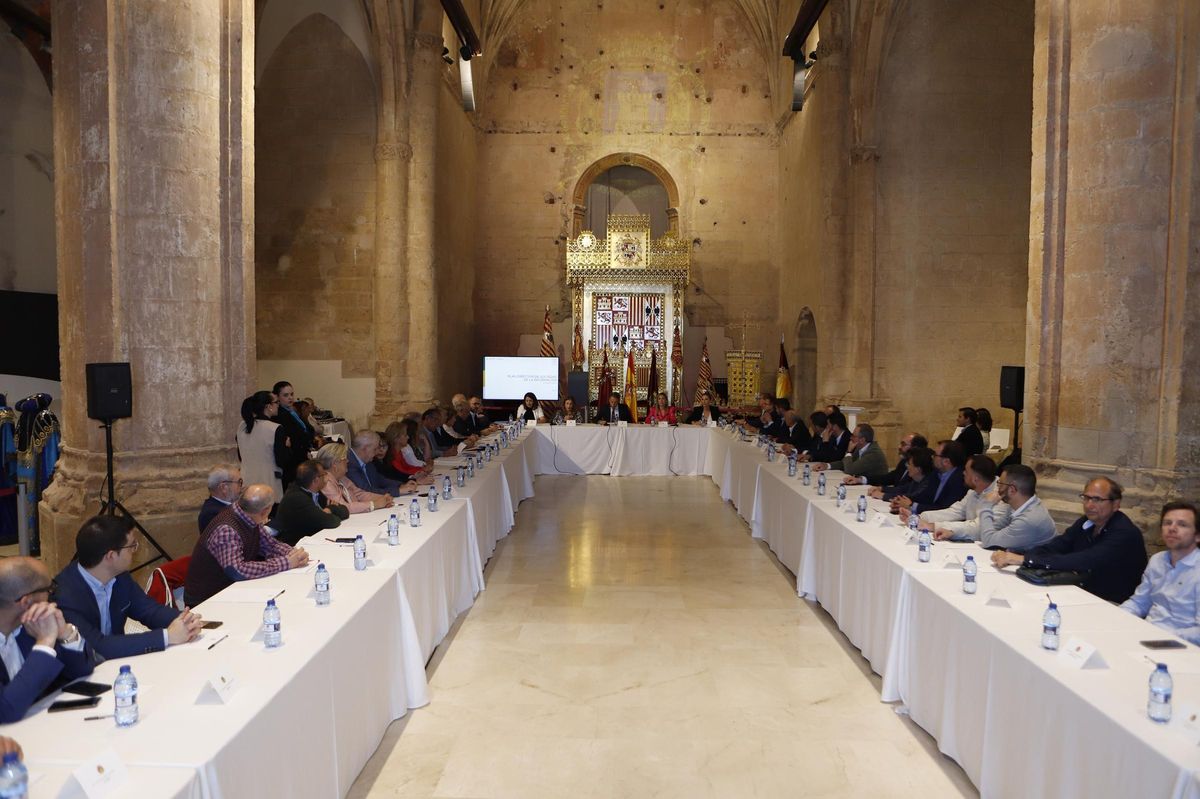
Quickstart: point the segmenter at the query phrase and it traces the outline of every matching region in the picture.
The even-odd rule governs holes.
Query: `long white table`
[[[84,722],[86,716],[112,713],[111,692],[95,710],[55,714],[37,713],[3,731],[24,746],[33,778],[63,797],[80,792],[70,772],[112,748],[128,770],[128,779],[113,796],[241,797],[245,796],[344,797],[393,720],[430,701],[424,665],[459,613],[469,608],[483,587],[482,567],[497,543],[513,526],[513,501],[532,494],[528,433],[485,466],[433,514],[421,496],[422,526],[409,527],[407,494],[397,508],[352,516],[336,529],[300,542],[311,554],[310,567],[231,586],[197,608],[204,617],[224,623],[195,642],[163,652],[99,664],[91,680],[111,683],[121,663],[130,664],[139,680],[141,720],[133,728],[116,729],[111,719]],[[265,650],[260,631],[264,601],[279,592],[284,646]],[[207,681],[224,675],[237,681],[228,703],[197,702]],[[313,572],[320,561],[331,571],[332,603],[318,608],[312,596]],[[326,540],[360,533],[368,540],[369,569],[354,571],[352,547]],[[401,523],[400,546],[387,545],[386,519],[394,511]],[[453,474],[452,460],[437,464],[436,472]],[[510,492],[510,468],[518,488]]]

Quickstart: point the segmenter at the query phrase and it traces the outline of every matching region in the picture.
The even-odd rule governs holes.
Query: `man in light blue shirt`
[[[1160,518],[1161,534],[1167,549],[1154,555],[1149,561],[1140,584],[1133,595],[1121,605],[1122,608],[1159,626],[1192,643],[1200,645],[1200,621],[1198,605],[1200,598],[1200,556],[1197,537],[1198,517],[1197,509],[1192,503],[1176,501],[1164,504]]]

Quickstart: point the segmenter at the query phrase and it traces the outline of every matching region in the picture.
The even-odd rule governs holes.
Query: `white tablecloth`
[[[536,434],[537,474],[602,474],[626,476],[660,475],[692,476],[708,474],[710,437],[708,429],[689,426],[665,427],[632,424],[624,427],[598,425],[558,426],[539,425],[531,431]]]
[[[798,479],[787,477],[787,463],[785,458],[781,463],[760,463],[757,468],[757,481],[751,521],[752,536],[765,541],[781,563],[795,574],[799,574],[805,531],[809,528],[811,517],[810,497],[815,499],[815,488],[805,489]]]

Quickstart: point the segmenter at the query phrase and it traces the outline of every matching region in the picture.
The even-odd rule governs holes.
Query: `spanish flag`
[[[790,398],[792,391],[792,384],[790,378],[790,372],[784,346],[784,337],[781,333],[779,364],[775,393],[776,398]]]
[[[636,372],[632,349],[627,356],[627,363],[625,379],[625,403],[629,409],[632,423],[637,425],[638,421],[637,386]]]

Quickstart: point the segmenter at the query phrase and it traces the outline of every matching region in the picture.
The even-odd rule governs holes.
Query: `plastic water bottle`
[[[824,470],[818,473],[817,492],[819,496],[824,496],[826,493],[826,476]]]
[[[865,522],[867,517],[868,503],[867,497],[864,495],[860,495],[857,501],[857,505],[856,520],[859,522]]]
[[[438,511],[438,491],[436,486],[430,485],[427,496],[428,508],[431,513]]]
[[[968,556],[963,565],[963,592],[967,594],[975,594],[977,590],[976,576],[977,574],[977,565],[972,556]]]
[[[1051,601],[1043,615],[1043,628],[1041,640],[1041,646],[1048,650],[1057,650],[1059,646],[1060,635],[1059,630],[1061,623],[1061,615],[1055,603]]]
[[[0,799],[26,799],[28,795],[28,772],[16,752],[9,752],[4,755],[2,764],[0,764]]]
[[[269,599],[264,610],[263,619],[264,643],[267,648],[279,647],[282,643],[281,634],[281,615],[274,599]]]
[[[445,501],[451,499],[452,495],[452,484],[449,476],[447,475],[443,477],[442,490],[442,497]]]
[[[464,466],[461,465],[456,468],[456,481],[459,488],[465,486],[466,476],[466,470]]]
[[[129,665],[121,665],[113,687],[114,695],[114,718],[117,727],[129,727],[135,725],[139,720],[138,697],[138,683]]]
[[[770,442],[767,445],[767,462],[775,462],[776,452],[774,443]]]
[[[362,534],[358,534],[353,545],[354,559],[354,566],[355,570],[365,570],[367,567],[367,549],[365,541]]]
[[[842,507],[846,498],[847,494],[846,486],[843,484],[839,484],[836,491],[837,507]]]
[[[395,546],[399,544],[399,523],[397,515],[394,513],[389,516],[387,527],[387,535],[389,546]]]
[[[918,513],[910,513],[907,525],[908,529],[915,535],[919,527]]]
[[[802,477],[802,484],[805,486],[811,486],[811,468],[809,463],[805,463],[803,468]]]
[[[318,606],[328,606],[330,603],[330,576],[329,572],[323,563],[319,563],[314,574],[314,589],[316,604]]]
[[[411,500],[409,515],[410,527],[419,527],[421,524],[421,514],[419,498],[415,497]]]
[[[788,477],[795,477],[797,472],[797,460],[794,454],[789,454],[788,461]]]
[[[931,552],[932,538],[928,529],[922,529],[917,533],[918,551],[918,560],[921,562],[929,562],[931,558]]]
[[[1167,723],[1171,718],[1171,701],[1173,690],[1173,680],[1168,671],[1167,665],[1159,662],[1149,678],[1149,696],[1147,708],[1148,717],[1153,721],[1159,723]]]

